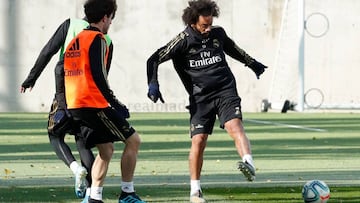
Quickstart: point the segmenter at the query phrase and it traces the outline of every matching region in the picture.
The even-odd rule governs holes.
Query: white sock
[[[80,165],[75,161],[73,161],[70,165],[70,169],[72,170],[73,174],[76,174],[76,172],[79,166],[80,168]]]
[[[98,200],[102,200],[102,195],[103,187],[94,187],[92,186],[90,190],[90,198],[93,199]]]
[[[121,187],[122,191],[127,192],[125,193],[130,193],[135,192],[134,187],[134,186],[133,182],[126,182],[122,181],[121,183]]]
[[[255,167],[252,156],[251,154],[245,154],[242,158],[243,162],[246,162],[252,166],[253,166],[254,170],[255,168]]]
[[[88,188],[86,190],[85,196],[90,196],[90,192],[91,190],[92,189]]]
[[[200,180],[191,180],[190,183],[191,188],[190,195],[190,196],[196,193],[200,190],[201,192]]]

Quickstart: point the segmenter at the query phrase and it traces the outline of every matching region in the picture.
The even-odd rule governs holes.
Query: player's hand
[[[27,88],[29,88],[29,91],[33,90],[32,89],[31,85],[30,87],[21,86],[20,89],[20,93],[25,93]]]
[[[27,78],[21,85],[20,89],[20,93],[25,93],[27,88],[28,89],[29,89],[30,92],[33,88],[35,84],[35,80],[31,78]]]
[[[148,98],[150,98],[155,104],[159,98],[161,102],[164,103],[164,101],[162,97],[162,95],[159,89],[159,84],[157,83],[150,83],[148,89],[148,95],[147,93]]]
[[[255,60],[253,62],[249,64],[249,67],[253,70],[256,75],[257,79],[259,79],[261,74],[265,71],[266,67],[267,69],[268,67],[259,62]]]

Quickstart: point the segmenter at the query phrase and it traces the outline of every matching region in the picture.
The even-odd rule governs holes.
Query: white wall
[[[110,86],[121,101],[129,106],[131,111],[184,111],[184,107],[187,103],[187,95],[170,62],[162,64],[159,69],[159,75],[160,87],[166,104],[154,104],[147,98],[146,65],[146,60],[155,50],[169,41],[178,33],[184,29],[181,19],[182,11],[187,4],[187,0],[118,0],[118,10],[109,33],[115,46],[112,66],[109,77]],[[0,20],[2,27],[0,34],[0,112],[18,111],[45,112],[49,110],[54,92],[54,79],[53,72],[58,55],[56,55],[42,73],[33,90],[24,94],[19,93],[20,86],[32,67],[41,49],[54,32],[59,24],[69,17],[83,17],[82,1],[66,0],[59,1],[53,0],[1,0],[0,5]],[[359,52],[360,17],[358,13],[360,9],[360,1],[354,0],[306,0],[306,15],[315,12],[325,13],[330,22],[330,30],[323,38],[312,38],[306,35],[305,48],[306,83],[305,89],[315,87],[322,88],[328,102],[347,102],[352,101],[360,103],[359,83],[357,79],[360,61]],[[229,58],[229,63],[237,79],[239,93],[242,98],[243,112],[259,111],[261,100],[268,97],[269,88],[272,76],[272,71],[279,32],[283,0],[217,0],[220,7],[220,17],[213,23],[223,26],[230,37],[252,56],[270,67],[258,81],[253,72],[241,64]]]

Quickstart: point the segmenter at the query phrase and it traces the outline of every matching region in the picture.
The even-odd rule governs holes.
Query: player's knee
[[[65,133],[61,132],[55,132],[51,130],[48,130],[48,136],[50,141],[53,140],[55,140],[64,139],[65,135]]]
[[[136,132],[134,132],[125,142],[127,145],[132,146],[137,148],[139,147],[141,143],[141,139],[138,133]]]
[[[197,134],[193,136],[192,137],[192,145],[194,145],[204,148],[206,146],[208,135],[206,134]]]
[[[238,133],[243,134],[244,134],[244,130],[241,120],[236,118],[226,122],[224,125],[225,126],[225,130],[230,134]]]

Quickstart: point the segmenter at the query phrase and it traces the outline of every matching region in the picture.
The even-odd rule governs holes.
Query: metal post
[[[299,79],[299,92],[298,101],[296,106],[296,110],[301,112],[304,111],[304,30],[305,22],[304,11],[305,5],[304,0],[298,0],[298,36],[299,50],[298,61],[298,65],[299,75],[298,73]]]

